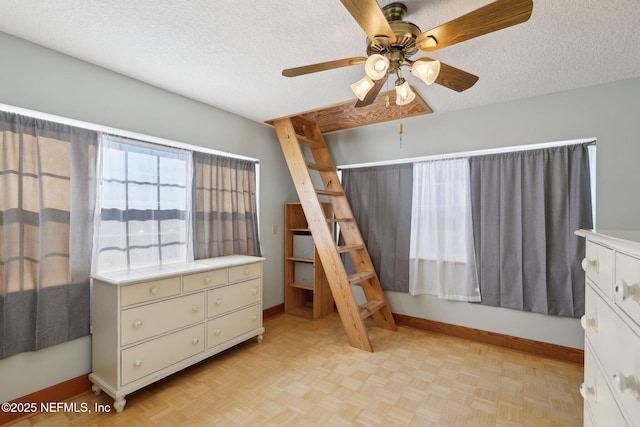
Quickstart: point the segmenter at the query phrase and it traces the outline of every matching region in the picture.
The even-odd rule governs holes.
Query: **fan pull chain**
[[[399,139],[399,146],[401,150],[402,148],[402,139],[403,133],[402,114],[402,106],[400,106],[399,110],[400,120],[399,118],[400,121],[398,125]]]
[[[388,108],[390,107],[390,98],[388,94],[385,97],[385,107]],[[387,79],[386,83],[385,81],[386,89],[385,89],[388,93],[389,87],[389,80]]]

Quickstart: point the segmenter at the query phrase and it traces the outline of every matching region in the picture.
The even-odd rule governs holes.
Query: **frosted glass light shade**
[[[399,79],[396,83],[396,105],[405,105],[410,103],[414,100],[416,95],[411,89],[407,81],[400,82]]]
[[[365,72],[367,76],[371,79],[375,81],[379,80],[385,76],[387,72],[389,65],[389,60],[385,56],[378,54],[373,54],[369,56],[365,63]]]
[[[356,83],[351,84],[351,88],[355,95],[362,101],[374,85],[374,82],[367,75]]]
[[[412,64],[411,69],[411,73],[415,76],[419,78],[428,85],[430,85],[435,81],[438,76],[440,69],[440,61],[428,61],[430,60],[422,61],[418,60]]]

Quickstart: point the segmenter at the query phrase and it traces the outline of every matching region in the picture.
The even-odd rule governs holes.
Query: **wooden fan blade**
[[[383,36],[387,38],[392,42],[396,41],[396,37],[378,4],[376,0],[341,0],[341,2],[358,23],[364,31],[369,39],[373,42],[378,36]]]
[[[419,35],[416,40],[418,47],[425,51],[433,51],[511,26],[525,22],[530,18],[533,7],[533,0],[498,0],[440,26]]]
[[[440,70],[438,76],[434,82],[457,92],[461,92],[470,88],[478,81],[479,77],[444,63],[440,62]],[[433,61],[433,59],[424,57],[426,58],[421,58],[416,61]]]
[[[355,107],[363,107],[373,103],[379,93],[386,82],[388,78],[388,73],[381,79],[376,81],[373,87],[369,91],[363,100],[358,100],[355,105]]]
[[[286,77],[293,77],[317,72],[365,63],[367,57],[353,57],[344,59],[325,62],[283,70],[282,75]]]

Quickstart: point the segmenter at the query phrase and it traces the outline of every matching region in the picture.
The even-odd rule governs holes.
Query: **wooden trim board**
[[[561,361],[583,365],[584,363],[584,350],[517,337],[466,327],[395,313],[392,313],[397,325],[409,327],[422,330],[474,341],[492,345]],[[284,313],[284,309],[276,310],[281,306],[276,306],[268,310],[273,310],[271,317]]]
[[[390,90],[379,94],[371,105],[355,108],[356,99],[344,102],[275,119],[268,120],[264,122],[273,126],[275,121],[284,118],[290,118],[299,117],[316,122],[322,134],[383,122],[433,113],[431,109],[416,91],[416,98],[409,105],[399,106],[395,105],[395,90]],[[388,94],[390,103],[387,108],[385,99]]]
[[[88,373],[24,396],[10,401],[14,403],[36,404],[39,413],[41,403],[54,402],[61,402],[67,400],[91,390],[91,383],[88,378]],[[19,419],[33,415],[33,412],[8,412],[0,411],[0,426],[7,423],[14,422]]]
[[[408,327],[488,344],[549,358],[566,362],[584,365],[584,350],[517,337],[466,327],[400,314],[392,313],[397,325]],[[284,313],[283,304],[265,310],[265,319]],[[271,312],[268,316],[267,311]]]
[[[280,314],[284,313],[284,303],[277,305],[267,309],[263,310],[263,319],[265,320],[269,318],[274,317]]]
[[[547,343],[482,330],[450,324],[394,313],[394,317],[398,325],[405,326],[428,331],[484,343],[532,354],[549,358],[582,365],[584,364],[584,350]]]

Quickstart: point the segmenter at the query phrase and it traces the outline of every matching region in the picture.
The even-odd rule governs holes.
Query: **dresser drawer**
[[[640,420],[640,401],[635,397],[634,390],[627,390],[625,386],[621,386],[625,379],[634,377],[640,381],[640,338],[600,297],[591,287],[587,286],[585,318],[583,326],[587,323],[585,334],[587,343],[591,346],[604,370],[603,375],[622,409],[630,418]]]
[[[209,290],[207,294],[208,316],[211,317],[217,316],[241,307],[257,303],[261,301],[261,278],[246,281]]]
[[[602,290],[609,298],[613,299],[613,250],[604,246],[598,244],[591,241],[586,241],[585,256],[582,262],[582,267],[586,273],[586,277]]]
[[[593,354],[593,350],[586,344],[585,349],[584,374],[584,382],[581,387],[580,391],[585,401],[585,426],[589,425],[602,426],[619,426],[623,427],[628,425],[625,420],[601,372],[598,368]],[[588,413],[590,413],[592,419],[590,418]]]
[[[227,283],[227,270],[223,268],[218,270],[213,270],[201,273],[192,274],[184,276],[184,285],[183,283],[184,292],[188,292],[202,289],[214,286],[218,286]]]
[[[123,346],[198,322],[204,320],[205,312],[205,299],[204,292],[158,302],[121,311],[121,345]]]
[[[638,325],[640,325],[640,259],[635,258],[618,252],[616,254],[615,281],[615,303]]]
[[[262,315],[260,303],[252,306],[209,321],[207,326],[208,348],[210,348],[262,326],[261,316]]]
[[[173,278],[162,279],[139,283],[131,285],[122,286],[120,289],[121,295],[121,306],[127,306],[133,304],[156,300],[162,298],[178,295],[180,292],[180,277],[171,277]]]
[[[604,351],[613,351],[613,349],[607,349],[608,341],[612,338],[607,334],[611,334],[615,326],[612,318],[616,316],[609,306],[593,288],[596,285],[589,281],[585,287],[585,314],[580,321],[585,332],[585,338],[593,347],[597,352]]]
[[[121,384],[125,385],[180,361],[204,351],[205,328],[203,323],[184,330],[126,349],[121,351]]]
[[[229,269],[229,282],[234,282],[238,281],[245,280],[262,276],[262,263],[253,263],[249,264],[231,267]]]

